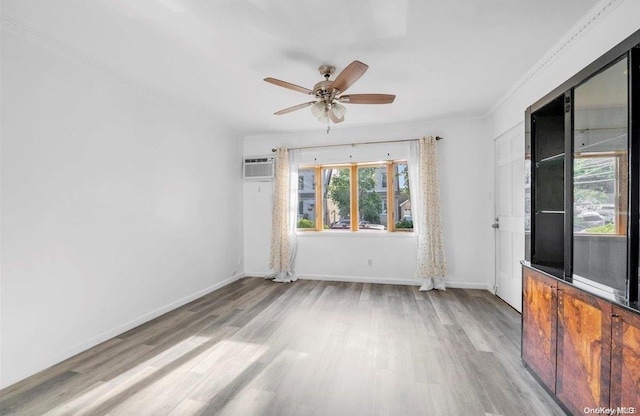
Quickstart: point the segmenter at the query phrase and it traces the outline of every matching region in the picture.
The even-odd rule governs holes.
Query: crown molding
[[[583,37],[594,27],[599,23],[613,10],[626,0],[601,0],[560,39],[522,78],[504,95],[494,104],[484,116],[485,119],[488,118],[520,91],[524,87],[544,71],[548,67],[556,61],[574,44]]]

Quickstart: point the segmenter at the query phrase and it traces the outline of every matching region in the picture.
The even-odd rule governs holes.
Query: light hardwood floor
[[[95,347],[0,392],[0,414],[33,415],[169,415],[173,416],[214,415],[549,415],[564,414],[520,364],[520,315],[487,291],[453,289],[422,293],[416,287],[351,283],[300,281],[290,284],[279,284],[256,278],[245,278]]]

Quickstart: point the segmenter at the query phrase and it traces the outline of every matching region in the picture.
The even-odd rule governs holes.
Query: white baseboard
[[[445,280],[446,286],[451,288],[468,289],[486,290],[488,291],[493,292],[492,283],[485,283],[452,281]]]
[[[156,309],[130,321],[111,330],[102,333],[95,337],[68,350],[71,356],[88,349],[98,344],[114,337],[156,318],[168,312],[178,308],[190,302],[208,294],[240,279],[246,275],[243,273],[239,273],[211,286],[193,293],[171,303]]]
[[[369,277],[351,276],[329,275],[312,275],[304,274],[297,277],[302,280],[316,280],[325,281],[348,282],[362,283],[385,284],[407,285],[414,286],[418,286],[422,283],[416,279],[399,279],[389,278]]]
[[[423,282],[418,279],[404,279],[400,278],[396,279],[392,278],[368,277],[352,276],[330,275],[301,274],[296,276],[302,280],[315,280],[326,281],[347,282],[362,283],[385,284],[390,284],[416,286],[420,286]],[[472,289],[485,290],[492,291],[492,283],[483,283],[445,280],[446,286],[449,288]],[[264,272],[246,272],[244,275],[263,278],[268,274]]]
[[[262,271],[264,272],[255,272],[245,271],[244,275],[247,277],[255,277],[266,278],[269,273]]]
[[[89,349],[99,344],[158,317],[164,314],[238,280],[244,277],[246,273],[239,273],[229,278],[170,303],[147,313],[105,332],[99,334],[91,338],[68,349],[62,353],[54,354],[47,359],[32,372],[17,380],[5,380],[9,384],[4,385],[5,379],[0,389],[2,389],[17,382]]]

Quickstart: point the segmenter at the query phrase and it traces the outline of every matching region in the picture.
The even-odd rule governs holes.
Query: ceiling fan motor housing
[[[313,93],[315,97],[321,100],[327,100],[331,99],[332,91],[332,87],[333,81],[326,80],[316,83],[313,89]]]
[[[335,72],[336,68],[331,65],[321,65],[318,69],[321,75],[324,76],[325,80],[320,82],[316,83],[313,89],[313,93],[316,99],[324,101],[329,103],[333,100],[334,96],[332,96],[333,89],[332,88],[333,81],[329,81],[330,76]]]

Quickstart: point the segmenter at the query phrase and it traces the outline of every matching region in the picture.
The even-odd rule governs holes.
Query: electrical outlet
[[[373,265],[373,261],[372,259],[368,259],[368,265],[371,266]]]

